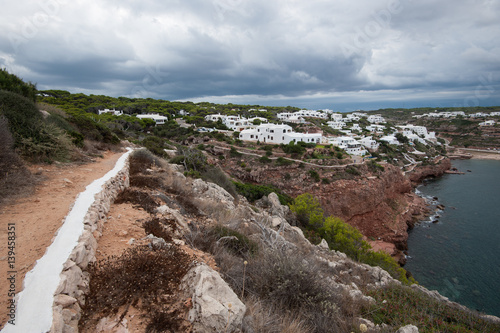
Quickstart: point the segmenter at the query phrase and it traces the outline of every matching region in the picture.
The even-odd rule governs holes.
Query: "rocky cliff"
[[[415,184],[427,177],[436,177],[442,174],[451,167],[449,159],[442,159],[438,164],[421,167],[416,167],[410,174],[406,175],[398,168],[386,163],[383,168],[364,165],[354,166],[348,166],[344,168],[332,168],[301,164],[296,164],[285,166],[254,164],[250,170],[241,167],[242,162],[226,161],[225,167],[233,176],[247,182],[271,184],[281,189],[292,197],[308,192],[318,198],[327,214],[337,216],[356,227],[372,242],[381,241],[395,245],[383,247],[394,256],[407,249],[408,229],[413,227],[414,223],[424,216],[427,211],[425,201],[416,195],[413,190]]]

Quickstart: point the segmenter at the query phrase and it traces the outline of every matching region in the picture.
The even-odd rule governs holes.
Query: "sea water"
[[[453,160],[453,166],[466,174],[461,175],[447,174],[438,179],[427,181],[416,190],[433,205],[444,205],[444,209],[438,211],[427,220],[422,222],[411,231],[408,239],[409,257],[405,269],[411,272],[420,284],[431,290],[435,290],[452,300],[471,308],[491,315],[500,316],[500,161],[490,160]]]

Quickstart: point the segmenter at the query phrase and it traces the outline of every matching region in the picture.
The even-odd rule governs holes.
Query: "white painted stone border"
[[[24,289],[17,295],[16,325],[6,324],[1,333],[19,332],[46,333],[78,332],[78,321],[80,317],[80,308],[85,302],[84,295],[88,288],[88,273],[84,272],[90,262],[95,260],[95,253],[105,217],[112,203],[120,192],[129,185],[129,168],[128,157],[133,150],[129,149],[118,160],[114,168],[101,178],[88,185],[85,191],[78,195],[72,208],[43,257],[38,260],[34,268],[26,274],[24,281]]]

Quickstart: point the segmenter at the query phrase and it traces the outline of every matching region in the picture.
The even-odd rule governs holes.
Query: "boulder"
[[[417,327],[413,325],[407,325],[405,326],[400,328],[396,333],[417,333],[419,332],[418,327]]]
[[[206,182],[200,179],[193,180],[193,192],[197,197],[202,196],[210,199],[216,202],[222,203],[227,206],[227,209],[231,210],[235,209],[234,203],[234,197],[230,194],[224,189],[218,185],[210,182]]]
[[[218,273],[205,264],[202,263],[192,268],[183,279],[180,290],[184,291],[186,298],[191,298],[192,303],[192,307],[188,315],[188,319],[193,325],[194,332],[239,332],[241,329],[242,322],[246,309],[245,305],[241,302],[233,291]]]
[[[322,239],[320,243],[319,242],[318,247],[326,250],[329,250],[329,246],[326,240],[324,239]]]

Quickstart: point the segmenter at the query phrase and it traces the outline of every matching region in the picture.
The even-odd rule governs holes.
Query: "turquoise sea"
[[[410,232],[408,243],[408,261],[404,268],[412,273],[419,283],[429,289],[438,291],[443,295],[470,308],[492,315],[500,316],[500,161],[488,160],[453,160],[453,166],[466,174],[456,175],[447,174],[438,179],[427,181],[416,190],[434,206],[441,204],[445,206],[444,210],[439,210],[427,220],[423,221]]]

